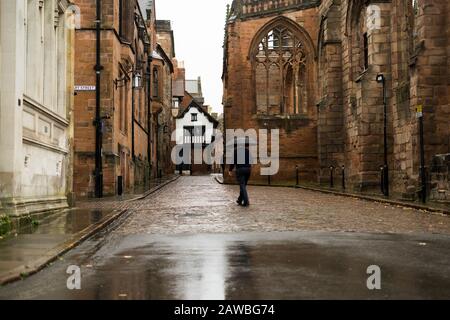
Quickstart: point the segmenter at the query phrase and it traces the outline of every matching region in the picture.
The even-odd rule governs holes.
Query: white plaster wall
[[[208,118],[196,108],[191,108],[185,115],[182,119],[176,119],[176,144],[183,144],[184,133],[183,128],[189,126],[206,126],[205,138],[207,144],[211,143],[213,132],[214,134],[214,126],[212,122],[210,122]],[[193,122],[191,121],[192,117],[191,115],[197,113],[197,120],[199,121]]]
[[[61,29],[65,27],[64,14],[60,11],[59,20],[55,18],[57,0],[44,0],[44,10],[37,9],[40,0],[0,0],[0,199],[15,199],[28,198],[45,201],[47,197],[65,196],[68,165],[68,128],[70,123],[67,119],[67,74],[68,66],[66,58],[68,46],[67,30]],[[28,31],[32,36],[27,39]],[[46,126],[50,130],[43,130]]]
[[[20,178],[22,167],[22,110],[19,104],[22,101],[24,88],[25,62],[24,20],[25,18],[25,1],[7,0],[0,0],[0,47],[1,53],[0,70],[0,198],[11,198],[19,195],[21,189],[20,182]]]
[[[55,152],[39,147],[27,144],[23,144],[24,165],[22,177],[22,198],[36,198],[55,196],[65,196],[66,182],[65,176],[66,174],[66,157],[64,154]]]

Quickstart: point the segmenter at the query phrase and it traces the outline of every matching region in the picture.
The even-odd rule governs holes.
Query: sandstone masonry
[[[383,86],[375,80],[382,73],[386,79],[387,109],[388,162],[390,169],[391,190],[404,196],[413,197],[420,191],[420,160],[419,127],[415,108],[423,104],[424,114],[425,161],[427,166],[430,195],[448,195],[449,184],[432,182],[434,157],[450,153],[450,73],[450,2],[435,0],[301,0],[259,1],[235,0],[227,16],[223,81],[224,86],[225,123],[227,128],[277,128],[281,130],[280,173],[272,179],[292,179],[297,164],[301,169],[305,179],[322,183],[328,183],[331,168],[345,168],[348,186],[358,191],[379,190],[380,168],[384,160],[384,138]],[[300,49],[303,59],[293,59]]]

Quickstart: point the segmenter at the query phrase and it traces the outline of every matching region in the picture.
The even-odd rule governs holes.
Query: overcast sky
[[[199,75],[202,79],[202,87],[205,98],[205,104],[210,104],[213,108],[214,112],[222,112],[222,84],[221,77],[222,73],[224,29],[225,25],[226,5],[231,4],[232,0],[156,0],[156,15],[158,20],[171,20],[174,32],[176,59],[185,62],[186,74],[187,79],[196,79]]]

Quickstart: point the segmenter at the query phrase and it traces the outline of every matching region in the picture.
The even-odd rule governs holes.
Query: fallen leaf
[[[119,294],[118,296],[122,298],[128,297],[127,296],[127,294]]]
[[[124,256],[125,259],[131,259],[134,257],[130,256]]]
[[[421,246],[426,246],[427,244],[428,243],[422,242],[418,244]]]

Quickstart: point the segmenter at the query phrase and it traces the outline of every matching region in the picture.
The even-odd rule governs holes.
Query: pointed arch
[[[347,9],[346,18],[346,23],[345,36],[347,36],[351,35],[351,31],[354,26],[359,23],[360,15],[361,17],[361,12],[364,8],[367,2],[367,0],[354,0],[349,2]]]
[[[251,43],[249,52],[248,53],[248,59],[251,60],[261,41],[267,34],[271,30],[275,28],[280,25],[282,25],[288,29],[297,37],[301,40],[310,55],[315,59],[317,58],[317,51],[315,47],[314,43],[311,37],[308,32],[294,21],[284,16],[280,16],[270,21],[259,30],[254,37]]]
[[[371,1],[365,0],[354,0],[349,2],[345,19],[346,26],[345,31],[345,35],[348,39],[348,54],[350,58],[350,81],[357,81],[361,74],[369,69],[369,35],[370,35],[367,23],[366,14],[366,10]]]
[[[325,26],[326,16],[321,15],[321,18],[318,37],[317,40],[317,72],[319,79],[323,76],[325,61],[326,61],[325,48]],[[325,89],[324,91],[325,85],[325,81],[321,81],[318,85],[318,94],[321,100],[323,96],[325,91]]]
[[[285,17],[277,17],[260,29],[254,37],[249,50],[248,59],[252,66],[253,96],[254,106],[253,113],[269,116],[292,114],[307,114],[311,109],[315,96],[315,88],[317,51],[309,34],[300,26],[293,21]]]

